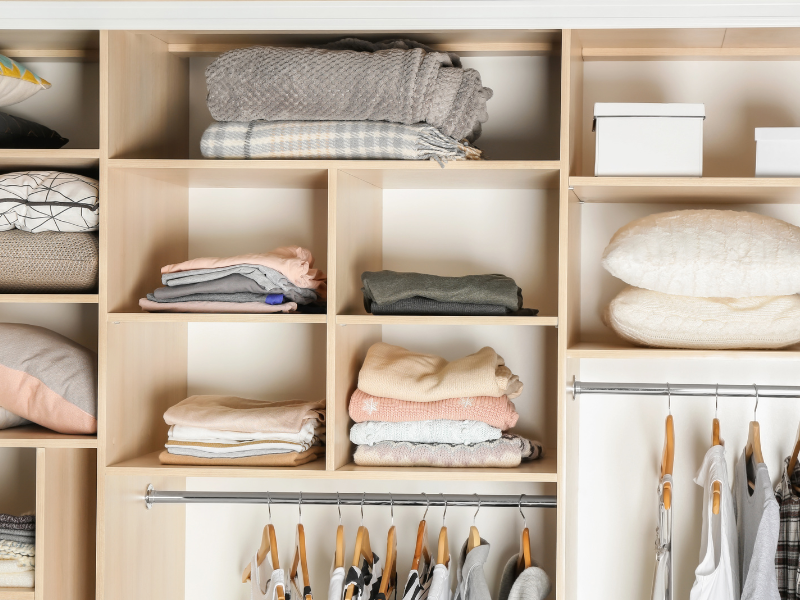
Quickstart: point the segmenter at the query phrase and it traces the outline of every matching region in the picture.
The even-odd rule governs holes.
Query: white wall
[[[18,515],[27,512],[35,512],[36,506],[35,490],[36,486],[36,449],[28,448],[0,448],[0,513],[5,513]]]

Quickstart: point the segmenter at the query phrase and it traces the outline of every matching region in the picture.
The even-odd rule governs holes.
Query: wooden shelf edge
[[[583,47],[582,52],[583,61],[611,61],[662,60],[800,60],[800,48],[792,47],[777,48],[753,47],[683,47],[661,48],[637,48]]]
[[[40,294],[0,294],[0,303],[73,303],[96,304],[100,301],[98,294],[51,294],[44,293]]]
[[[260,160],[185,159],[139,159],[113,158],[108,161],[109,168],[144,169],[191,169],[195,168],[224,170],[228,169],[261,170],[307,169],[394,170],[466,170],[471,171],[494,170],[533,170],[558,171],[561,167],[561,162],[557,160],[529,161],[525,160],[515,161],[506,160],[496,161],[485,160],[479,161],[452,161],[446,164],[444,168],[434,161],[343,160],[274,160],[270,159]]]
[[[37,425],[29,425],[0,430],[0,447],[37,448],[98,448],[98,443],[96,435],[79,435],[61,434]]]
[[[472,316],[397,316],[353,315],[336,315],[336,324],[341,325],[395,325],[399,324],[414,325],[459,325],[520,326],[557,326],[558,317],[540,316],[531,317],[497,316],[482,317]]]
[[[35,588],[23,588],[15,587],[13,588],[0,588],[0,600],[34,600],[35,596]]]
[[[11,158],[23,158],[60,159],[70,158],[71,159],[94,159],[99,160],[100,156],[100,149],[82,149],[62,148],[60,149],[0,149],[0,158],[4,159]]]
[[[111,323],[133,322],[148,323],[277,323],[310,324],[323,324],[327,322],[327,316],[323,314],[216,314],[194,313],[107,313],[107,320]]]
[[[578,344],[575,346],[567,348],[567,358],[578,359],[694,359],[699,358],[725,360],[800,360],[800,350],[711,350],[667,349],[625,346],[615,346],[599,344]]]

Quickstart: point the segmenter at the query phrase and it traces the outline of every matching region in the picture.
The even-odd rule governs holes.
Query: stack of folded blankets
[[[149,312],[222,313],[289,313],[294,312],[325,313],[326,279],[323,271],[313,268],[314,258],[309,250],[296,246],[278,248],[265,254],[251,254],[225,258],[198,258],[162,267],[162,286],[139,301],[140,307]]]
[[[35,171],[0,174],[0,293],[71,293],[96,291],[99,271],[99,243],[97,233],[99,221],[98,181],[84,176],[52,171]]]
[[[633,221],[615,233],[603,255],[603,265],[613,275],[631,285],[614,298],[604,315],[604,322],[625,340],[648,346],[693,349],[765,349],[786,347],[800,342],[800,228],[780,220],[749,212],[722,210],[682,210],[652,215]]]
[[[411,40],[389,40],[375,43],[349,37],[324,46],[301,48],[255,47],[234,50],[221,55],[206,69],[207,105],[215,122],[206,130],[201,140],[201,153],[208,158],[251,159],[381,159],[449,161],[480,158],[481,152],[471,145],[480,134],[482,123],[488,120],[486,105],[493,91],[483,86],[478,71],[462,67],[460,58],[453,53],[439,52]]]
[[[542,444],[505,432],[516,424],[518,416],[511,400],[521,394],[523,385],[492,348],[486,347],[474,354],[449,362],[435,355],[419,354],[390,344],[378,343],[370,347],[359,375],[358,386],[350,401],[349,414],[356,423],[351,429],[350,438],[357,447],[354,459],[356,464],[366,466],[499,467],[516,467],[523,461],[540,458],[543,454]]]
[[[31,515],[16,516],[0,513],[0,588],[33,588],[35,577],[34,565],[35,555],[35,516]]]
[[[298,466],[313,461],[324,454],[325,428],[325,400],[313,401],[291,400],[270,402],[229,396],[206,395],[189,397],[168,409],[164,415],[165,422],[170,426],[166,450],[159,455],[161,464],[184,465],[226,465],[288,467]]]
[[[456,277],[444,277],[432,275],[384,270],[377,272],[365,272],[361,274],[365,311],[377,315],[433,315],[456,316],[535,316],[539,310],[522,308],[523,302],[521,290],[512,278],[498,274],[476,275]]]

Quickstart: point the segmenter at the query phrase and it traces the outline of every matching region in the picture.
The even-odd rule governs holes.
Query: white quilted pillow
[[[603,265],[611,274],[631,285],[660,292],[684,296],[740,298],[754,296],[788,295],[800,292],[800,228],[780,220],[748,212],[713,210],[681,210],[652,215],[633,221],[616,232],[604,252]]]
[[[0,175],[0,231],[7,231],[15,228],[34,233],[46,231],[75,232],[97,231],[99,222],[98,181],[93,179],[78,175],[53,171],[19,172]]]
[[[774,349],[800,343],[800,295],[740,298],[700,298],[671,295],[653,291],[629,287],[616,296],[603,316],[604,322],[621,337],[633,343],[655,347],[697,349]]]

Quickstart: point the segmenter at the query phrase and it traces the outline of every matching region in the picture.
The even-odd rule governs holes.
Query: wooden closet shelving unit
[[[315,34],[150,31],[52,32],[1,32],[0,52],[13,57],[99,62],[99,147],[45,151],[0,150],[0,169],[43,168],[96,172],[101,182],[101,270],[99,294],[55,295],[0,295],[0,317],[6,304],[97,304],[100,406],[98,436],[61,436],[36,426],[0,431],[0,448],[37,448],[37,570],[35,591],[0,590],[0,600],[184,598],[185,507],[175,505],[146,512],[142,498],[147,483],[162,489],[185,489],[189,477],[341,480],[514,482],[559,495],[551,543],[554,598],[576,599],[579,409],[566,391],[584,359],[656,359],[693,358],[779,360],[800,358],[800,350],[760,352],[654,350],[627,346],[608,332],[598,333],[587,320],[602,302],[590,277],[600,268],[582,214],[587,210],[623,211],[625,206],[656,213],[666,206],[800,203],[800,179],[755,179],[749,172],[710,165],[709,178],[594,178],[590,111],[594,101],[620,101],[603,91],[602,76],[585,77],[584,64],[656,65],[664,61],[723,61],[727,64],[800,59],[800,33],[796,30],[666,30],[392,32],[472,57],[547,56],[554,62],[558,148],[547,160],[491,160],[448,164],[378,161],[209,161],[197,158],[195,111],[204,94],[191,86],[191,61],[250,44],[306,44],[342,37],[334,32]],[[546,458],[512,469],[365,468],[353,465],[347,403],[367,348],[384,337],[384,328],[442,326],[491,328],[509,326],[527,336],[539,336],[548,356],[544,408],[554,413],[555,428],[541,433],[550,445]],[[359,274],[383,268],[384,191],[431,190],[520,190],[540,194],[555,216],[553,224],[531,223],[531,235],[552,235],[548,254],[530,259],[555,265],[545,278],[554,301],[536,317],[520,318],[372,316],[363,312]],[[167,436],[162,412],[187,395],[191,326],[209,326],[292,327],[318,340],[321,369],[315,376],[328,401],[326,457],[298,468],[179,467],[161,465],[157,458]],[[315,190],[325,195],[324,221],[326,262],[317,265],[329,274],[327,315],[214,315],[141,313],[137,300],[159,285],[160,266],[190,258],[190,206],[193,189]],[[631,72],[619,93],[636,86],[638,72]],[[679,101],[664,93],[665,98],[634,97],[627,101]],[[707,141],[719,135],[708,121]]]

